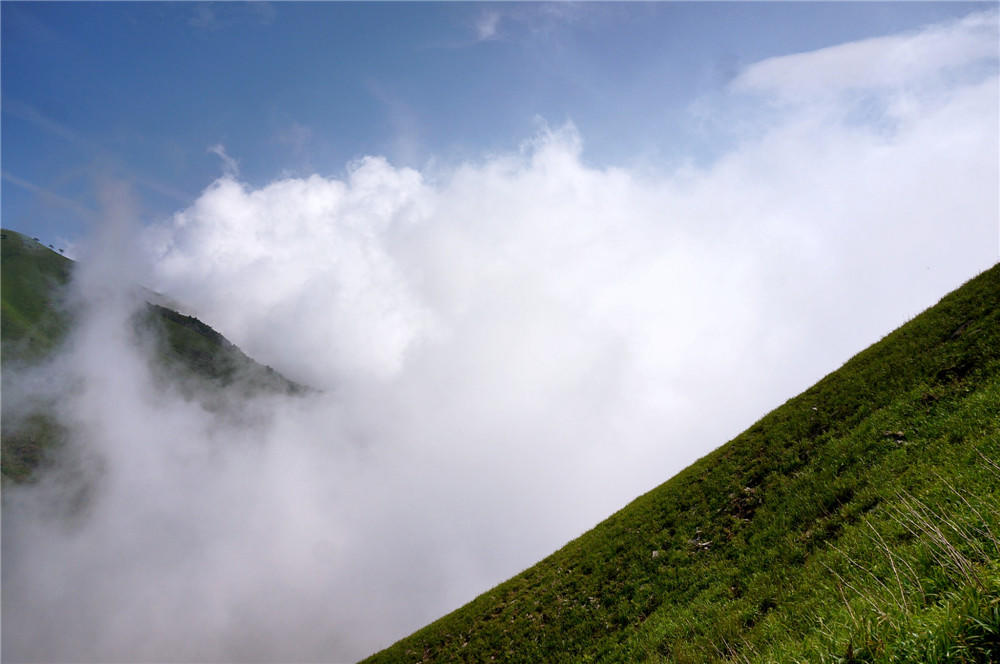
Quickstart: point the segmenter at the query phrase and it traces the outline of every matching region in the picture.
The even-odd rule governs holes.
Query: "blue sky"
[[[424,168],[431,164],[448,164],[514,148],[545,122],[556,126],[571,120],[584,138],[584,159],[591,164],[669,168],[685,162],[708,163],[740,137],[727,118],[742,111],[733,99],[721,99],[726,87],[742,68],[762,59],[919,27],[983,7],[961,3],[772,3],[514,4],[458,3],[4,3],[2,30],[3,224],[60,244],[79,238],[96,209],[96,179],[115,178],[130,182],[143,219],[155,219],[187,206],[223,171],[224,163],[208,149],[219,144],[237,162],[242,180],[259,185],[283,175],[342,174],[347,164],[365,155],[385,155],[393,164]]]

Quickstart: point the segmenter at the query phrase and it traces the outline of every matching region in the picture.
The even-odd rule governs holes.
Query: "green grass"
[[[7,392],[16,368],[41,364],[58,349],[73,325],[73,319],[64,302],[65,291],[71,279],[74,262],[34,240],[14,231],[3,229],[2,234],[2,253],[0,265],[0,293],[2,297],[1,340],[3,371],[3,391]],[[301,394],[309,389],[285,378],[271,368],[258,364],[220,334],[199,320],[156,304],[148,303],[136,312],[133,322],[137,340],[141,337],[152,338],[155,350],[150,367],[159,379],[179,386],[190,396],[208,397],[223,390],[245,397],[265,393]],[[5,481],[27,481],[66,433],[48,413],[46,404],[38,404],[33,412],[12,414],[5,400],[2,416],[2,475]]]
[[[16,232],[4,229],[0,241],[0,258],[2,301],[2,315],[0,319],[0,336],[3,340],[2,349],[3,364],[20,360],[36,360],[53,350],[68,330],[68,319],[62,312],[59,300],[62,288],[68,283],[72,268],[72,261],[28,237]]]
[[[1000,269],[999,265],[970,282],[741,434],[534,566],[369,659],[373,662],[529,662],[1000,662]]]

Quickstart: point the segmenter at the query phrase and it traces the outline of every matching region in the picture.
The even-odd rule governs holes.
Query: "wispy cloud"
[[[840,94],[852,90],[908,87],[983,61],[996,61],[998,56],[997,39],[998,11],[991,10],[972,14],[950,23],[933,25],[915,33],[880,37],[839,45],[810,52],[772,58],[750,65],[731,84],[734,91],[764,93],[788,101]]]
[[[24,189],[38,195],[46,201],[72,211],[80,217],[86,220],[91,221],[97,219],[97,213],[93,210],[82,205],[77,201],[65,197],[17,176],[3,170],[2,175],[3,179]]]
[[[189,25],[198,29],[210,30],[219,28],[220,24],[213,9],[212,5],[204,3],[196,3],[192,11],[192,14],[188,20]]]
[[[99,153],[106,152],[100,145],[85,137],[79,132],[42,114],[32,106],[16,99],[4,100],[3,112],[28,122],[49,134],[63,139],[75,145],[79,145],[89,151]]]
[[[193,3],[193,9],[187,23],[198,30],[214,31],[234,26],[248,19],[262,25],[269,25],[273,23],[277,15],[277,11],[273,3],[259,0],[251,0],[247,2],[233,3],[224,2],[220,4],[213,2],[203,2]]]
[[[239,174],[239,167],[238,162],[227,154],[223,144],[216,144],[207,148],[207,151],[218,156],[222,160],[223,166],[223,171],[226,176],[236,178]]]
[[[114,153],[76,129],[52,119],[40,112],[32,106],[21,101],[12,99],[4,101],[3,112],[28,122],[49,135],[55,136],[79,147],[97,159],[103,159],[122,168],[119,169],[129,174],[130,179],[141,186],[183,204],[189,203],[194,197],[190,194],[160,180],[149,176],[129,165],[121,156]]]
[[[247,3],[247,7],[257,18],[259,23],[263,25],[269,25],[273,23],[277,15],[277,11],[273,3],[260,0],[253,0]]]
[[[383,149],[395,160],[412,165],[418,164],[422,154],[421,123],[419,116],[408,103],[391,89],[374,79],[366,79],[365,88],[381,105],[392,132],[392,144]]]
[[[289,146],[296,154],[301,154],[309,144],[313,137],[313,132],[311,128],[305,125],[295,122],[293,122],[277,133],[275,139],[278,143]]]
[[[279,145],[284,146],[290,153],[295,163],[294,167],[287,172],[288,175],[312,171],[312,152],[310,148],[314,138],[314,132],[310,127],[293,121],[275,134],[273,141]]]
[[[583,17],[593,13],[592,8],[587,8],[580,4],[570,3],[514,3],[501,6],[493,4],[486,8],[477,8],[475,13],[462,24],[463,34],[456,40],[436,43],[427,47],[434,48],[466,48],[487,42],[498,41],[519,40],[527,38],[538,39],[547,39],[554,38],[560,29],[579,20]]]
[[[481,13],[475,25],[477,38],[480,41],[486,41],[498,38],[498,29],[502,15],[498,11],[492,10],[486,10]]]

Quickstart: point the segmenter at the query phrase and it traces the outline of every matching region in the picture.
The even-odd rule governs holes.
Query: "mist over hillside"
[[[4,366],[4,403],[50,411],[66,438],[31,483],[5,482],[3,500],[3,659],[13,661],[348,661],[364,657],[458,607],[549,554],[734,436],[997,259],[998,167],[996,12],[986,10],[923,29],[742,64],[719,91],[690,108],[707,129],[732,138],[710,159],[601,165],[588,158],[586,133],[571,122],[538,125],[522,143],[411,167],[384,156],[361,156],[340,170],[250,178],[220,142],[209,149],[223,160],[223,174],[166,214],[148,218],[123,186],[102,181],[88,236],[70,249],[79,266],[58,305],[74,313],[72,327],[44,360],[24,367]],[[155,335],[135,334],[134,316],[146,304],[135,283],[164,295],[261,364],[310,389],[299,393],[211,391],[157,374]],[[858,79],[851,73],[874,59],[885,65]]]
[[[364,662],[594,661],[621,662],[754,662],[987,663],[1000,659],[1000,462],[1000,263],[857,355],[802,393],[760,418],[753,426],[534,565]]]

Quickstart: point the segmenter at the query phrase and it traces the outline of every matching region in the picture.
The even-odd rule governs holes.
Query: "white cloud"
[[[972,14],[953,22],[931,25],[915,33],[886,36],[848,43],[804,53],[775,57],[753,64],[740,74],[731,84],[735,91],[767,93],[781,99],[794,101],[817,96],[829,97],[853,90],[878,89],[898,89],[916,86],[940,77],[948,77],[983,61],[990,61],[994,67],[998,56],[997,11],[991,10]]]
[[[148,285],[179,300],[258,359],[326,391],[305,399],[256,401],[237,417],[211,412],[159,387],[144,374],[141,346],[106,343],[125,319],[90,298],[100,279],[81,292],[90,312],[64,358],[60,413],[80,434],[73,447],[101,458],[90,512],[71,523],[40,516],[40,506],[59,495],[59,481],[12,491],[4,510],[4,659],[353,660],[417,628],[532,563],[719,444],[998,258],[997,74],[972,69],[909,98],[880,88],[876,115],[859,119],[836,98],[815,114],[817,100],[767,115],[768,123],[709,168],[660,174],[593,168],[583,161],[583,138],[572,127],[542,132],[519,149],[445,171],[420,173],[372,156],[350,166],[347,178],[287,178],[256,189],[224,176],[169,221],[142,234]],[[134,253],[105,242],[105,269],[89,272],[113,284],[121,281],[115,258]]]
[[[411,296],[398,267],[387,253],[386,239],[420,211],[421,179],[415,171],[391,169],[384,160],[371,158],[357,164],[348,183],[316,177],[282,180],[252,192],[229,177],[218,181],[189,209],[179,214],[157,270],[158,284],[174,283],[178,291],[202,291],[196,298],[180,298],[200,311],[206,306],[216,311],[215,323],[243,343],[257,349],[263,362],[288,364],[284,368],[316,386],[331,387],[346,374],[371,373],[382,375],[395,370],[408,343],[427,323],[427,315]],[[276,332],[291,343],[286,352],[267,348]],[[209,281],[226,285],[219,289],[201,289],[197,284]],[[245,311],[248,296],[252,299],[253,312]]]

